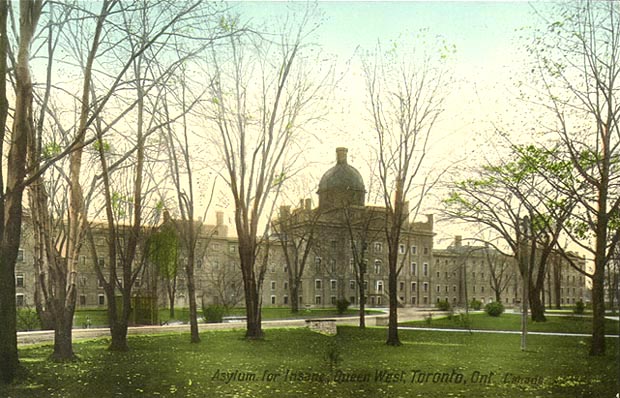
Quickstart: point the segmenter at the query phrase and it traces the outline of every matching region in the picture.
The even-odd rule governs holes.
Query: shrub
[[[451,308],[451,306],[447,299],[442,301],[438,301],[436,304],[436,306],[439,310],[444,311],[449,311]]]
[[[472,299],[470,303],[470,308],[473,310],[480,310],[482,307],[482,303],[479,301],[475,299]]]
[[[339,314],[341,315],[345,313],[350,305],[350,303],[348,300],[344,299],[338,299],[336,303],[338,315]]]
[[[485,306],[485,312],[490,316],[498,317],[499,316],[504,312],[504,307],[502,303],[500,302],[491,302]]]
[[[215,305],[210,305],[203,308],[203,313],[206,323],[221,323],[226,310],[223,306]]]
[[[574,310],[573,310],[575,314],[584,314],[585,309],[585,305],[582,300],[580,300],[576,302]]]
[[[37,330],[41,328],[41,324],[36,310],[33,309],[27,306],[28,307],[17,309],[17,322],[16,327],[18,331],[26,331]]]
[[[429,313],[424,315],[423,317],[425,322],[427,326],[431,326],[432,322],[432,314],[430,311]]]

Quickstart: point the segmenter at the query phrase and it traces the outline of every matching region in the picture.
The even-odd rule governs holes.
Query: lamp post
[[[522,309],[521,332],[521,350],[525,352],[527,344],[527,321],[529,305],[529,265],[528,246],[528,242],[531,232],[531,228],[530,221],[528,216],[524,216],[520,221],[520,245],[523,274],[522,299]]]

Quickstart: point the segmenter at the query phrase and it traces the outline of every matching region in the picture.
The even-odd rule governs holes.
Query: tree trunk
[[[123,319],[125,301],[122,297],[123,303],[120,316],[117,307],[117,299],[114,295],[113,289],[111,292],[106,291],[108,300],[108,315],[111,337],[111,342],[108,348],[109,351],[115,351],[124,352],[129,350],[127,339],[127,332],[128,328],[127,321]]]
[[[69,310],[70,309],[59,308],[61,313],[55,317],[54,334],[54,351],[51,357],[51,359],[58,362],[75,360],[76,358],[72,348],[72,329],[73,311]]]
[[[298,294],[299,292],[298,281],[293,281],[289,278],[289,283],[290,287],[289,291],[291,303],[291,312],[294,313],[298,313],[299,311],[299,298]]]
[[[190,249],[188,253],[188,260],[186,266],[187,287],[188,291],[189,303],[190,328],[191,334],[190,343],[199,343],[200,339],[197,318],[197,305],[195,292],[194,269],[194,250]],[[190,236],[190,240],[194,239]],[[189,221],[193,223],[193,220]]]
[[[16,324],[16,292],[14,271],[21,237],[23,182],[26,176],[27,146],[28,140],[34,139],[34,129],[32,115],[32,104],[33,98],[32,85],[29,68],[30,45],[41,11],[41,1],[20,1],[20,39],[15,72],[15,102],[14,119],[7,163],[6,192],[1,192],[4,196],[1,211],[2,211],[0,247],[0,378],[6,383],[11,382],[16,374],[18,363]],[[0,32],[2,36],[0,47],[3,51],[0,56],[6,58],[7,51],[6,30],[7,2],[0,1]],[[2,72],[6,73],[5,59],[0,67]],[[2,108],[8,103],[4,96]],[[6,88],[0,95],[5,96]],[[7,79],[4,74],[1,79]],[[4,124],[0,128],[5,129]]]
[[[255,261],[254,248],[247,236],[243,237],[239,237],[239,250],[244,286],[244,292],[246,307],[246,324],[247,328],[245,338],[251,340],[264,338],[261,323],[261,313],[259,292],[254,269]]]
[[[388,254],[389,264],[388,286],[389,292],[389,316],[387,345],[396,346],[400,346],[401,344],[398,334],[398,315],[397,311],[398,307],[397,288],[398,238],[400,234],[392,232],[392,241],[390,245]]]
[[[364,288],[364,276],[363,272],[360,272],[360,276],[358,285],[359,291],[359,329],[365,329],[366,325],[365,318],[365,304],[366,298]]]
[[[542,303],[541,298],[540,289],[534,286],[530,285],[529,294],[529,300],[530,304],[531,316],[532,321],[537,322],[544,322],[546,321],[544,304]]]
[[[590,351],[590,355],[595,356],[604,355],[606,349],[605,334],[605,315],[604,292],[604,270],[603,257],[597,257],[595,261],[596,264],[592,281],[592,291],[593,325],[592,339]]]

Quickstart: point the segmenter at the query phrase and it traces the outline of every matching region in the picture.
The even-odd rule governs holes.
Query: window
[[[286,273],[288,272],[288,265],[284,265],[283,268],[283,272]]]
[[[98,266],[101,267],[105,267],[105,258],[103,257],[99,257],[97,260]]]
[[[412,282],[411,285],[411,292],[416,292],[417,287],[417,283],[416,282]]]
[[[321,257],[317,256],[315,258],[315,267],[317,272],[320,272],[321,262]]]
[[[336,271],[336,261],[333,259],[331,259],[330,262],[330,271],[331,273],[335,273]]]
[[[275,290],[276,288],[276,283],[275,281],[271,281],[270,286],[271,284],[271,290]]]
[[[445,287],[445,291],[447,294],[449,290],[449,286],[447,284]]]
[[[382,251],[382,244],[379,242],[375,242],[374,245],[374,252],[377,253],[381,253]]]
[[[349,285],[351,290],[354,290],[356,286],[356,281],[354,280],[350,280]]]
[[[321,296],[315,296],[315,303],[316,305],[320,305],[321,303]]]
[[[455,285],[453,285],[453,292],[456,292],[457,290],[457,286]]]
[[[336,290],[337,286],[337,281],[335,280],[330,280],[330,284],[331,290]]]
[[[25,298],[24,294],[19,293],[21,294],[16,294],[16,305],[17,307],[21,307],[25,306]]]
[[[104,287],[103,282],[102,280],[98,278],[98,288],[102,288]]]
[[[440,285],[437,285],[436,288],[436,292],[439,293],[440,291]]]
[[[334,305],[336,304],[336,296],[331,296],[331,304]]]
[[[411,304],[416,304],[416,297],[414,296],[412,297],[411,298]]]
[[[415,276],[416,274],[417,276],[417,264],[414,262],[412,262],[411,265],[411,274]]]
[[[304,297],[300,296],[298,298],[298,304],[301,305],[303,304],[303,298]]]
[[[423,285],[423,290],[424,292],[428,292],[428,290],[429,284],[425,282]]]
[[[103,294],[99,294],[98,297],[98,305],[105,305],[105,295]]]
[[[380,296],[378,297],[377,298],[377,305],[381,306],[382,304],[382,297]]]
[[[440,278],[440,273],[438,270],[436,273],[436,277],[439,278]]]
[[[80,295],[79,300],[79,305],[81,306],[85,306],[86,304],[86,296],[84,295]]]
[[[403,291],[404,289],[405,284],[404,282],[400,282],[399,285],[399,291]]]
[[[403,244],[399,244],[399,253],[401,254],[405,254],[405,245]]]
[[[315,281],[315,289],[320,290],[322,287],[322,281],[318,279],[316,280]]]
[[[229,254],[234,254],[236,250],[236,246],[234,245],[229,245],[228,250],[229,248]]]
[[[288,290],[288,282],[285,281],[283,285],[284,290]]]
[[[474,294],[476,291],[476,287],[474,284],[473,289]]]
[[[283,303],[284,305],[288,305],[289,304],[288,300],[288,296],[286,295],[284,296],[283,297]]]
[[[476,273],[474,272],[472,272],[472,278],[475,279],[476,275]]]
[[[81,265],[85,265],[86,263],[86,256],[82,256],[84,255],[80,256],[80,263]]]
[[[413,255],[417,254],[417,247],[415,246],[411,246],[411,254]]]
[[[424,247],[423,251],[424,255],[428,255],[429,251],[428,247]]]
[[[428,276],[428,263],[424,263],[423,266],[423,274],[424,276]]]
[[[368,281],[364,281],[364,290],[367,291],[368,289]]]
[[[376,259],[374,263],[374,273],[376,274],[380,274],[381,272],[381,264],[382,264],[381,260]]]
[[[481,289],[481,293],[484,293],[485,288],[484,290],[484,288],[486,287],[482,286]]]
[[[15,261],[20,262],[24,262],[24,250],[22,249],[18,249],[17,260]]]
[[[271,297],[271,304],[274,305],[276,304],[276,297],[277,296],[273,295]]]
[[[349,299],[349,303],[351,304],[355,304],[355,296],[350,296]]]
[[[25,287],[24,286],[24,274],[17,274],[15,283],[16,287],[21,288]]]
[[[382,293],[383,291],[383,281],[377,281],[376,284],[376,290],[378,293]]]

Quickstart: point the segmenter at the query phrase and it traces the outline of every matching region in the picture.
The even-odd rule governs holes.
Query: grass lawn
[[[332,317],[337,316],[337,310],[334,308],[322,308],[302,309],[296,314],[292,313],[289,308],[268,308],[262,308],[262,320],[269,320],[302,317]],[[91,327],[104,327],[108,325],[107,316],[107,311],[104,309],[80,309],[75,312],[73,324],[77,327],[84,327],[88,317],[90,320]],[[174,320],[170,318],[168,309],[163,308],[159,310],[159,319],[160,323],[174,321],[189,322],[189,308],[176,308]],[[233,308],[228,315],[234,315],[245,316],[245,308]],[[344,314],[348,316],[355,316],[359,314],[358,309],[350,309]],[[202,316],[202,311],[198,310],[198,317]],[[367,314],[373,313],[377,311],[366,311]]]
[[[592,321],[591,317],[558,316],[547,316],[547,322],[533,322],[529,319],[528,326],[528,331],[547,332],[577,333],[588,334],[592,334]],[[469,314],[470,323],[469,326],[472,329],[495,330],[521,330],[521,315],[517,314],[505,313],[498,317],[492,317],[484,313]],[[467,326],[458,315],[454,315],[451,319],[449,317],[435,318],[429,322],[428,320],[401,323],[404,326],[421,327],[452,328],[467,329]],[[619,321],[606,320],[606,333],[618,335]]]
[[[202,342],[198,345],[190,345],[188,334],[130,336],[131,351],[122,354],[105,351],[110,340],[104,339],[77,342],[74,347],[80,362],[57,364],[46,361],[52,349],[49,345],[29,346],[20,348],[20,358],[25,369],[19,383],[0,390],[0,397],[22,398],[35,397],[216,397],[281,398],[298,397],[395,397],[614,397],[618,391],[618,339],[608,338],[607,356],[589,358],[587,339],[576,337],[530,336],[528,352],[519,351],[519,336],[421,331],[417,330],[400,331],[402,347],[385,346],[385,328],[358,329],[353,327],[340,327],[336,337],[323,336],[305,329],[270,329],[263,341],[245,341],[241,331],[210,331],[201,334]]]

